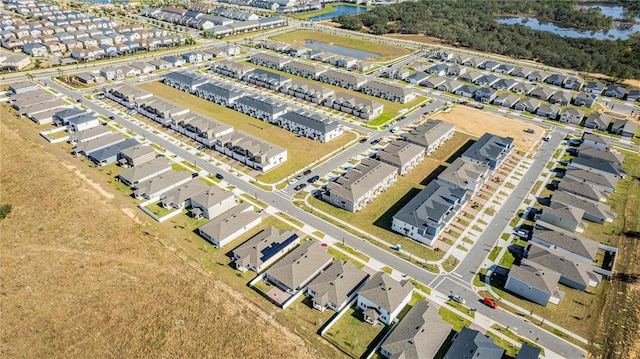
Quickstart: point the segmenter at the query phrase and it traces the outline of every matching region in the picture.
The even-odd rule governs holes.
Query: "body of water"
[[[640,24],[626,24],[614,23],[613,29],[605,30],[583,30],[579,29],[562,27],[550,22],[540,22],[538,19],[529,17],[517,17],[515,18],[501,18],[497,19],[498,22],[509,25],[520,24],[535,30],[548,31],[564,37],[581,38],[592,38],[602,40],[613,40],[620,39],[624,40],[629,38],[629,36],[640,31]]]
[[[368,11],[370,10],[368,8],[348,5],[338,5],[333,12],[313,17],[307,20],[313,21],[317,21],[330,19],[337,16],[346,15],[356,14]]]
[[[373,53],[349,48],[335,45],[328,44],[323,42],[315,41],[306,41],[304,46],[314,49],[334,53],[342,55],[361,59],[372,58],[379,58],[380,55]]]
[[[593,4],[589,3],[581,4],[579,2],[578,6],[585,8],[599,8],[602,14],[606,16],[612,17],[614,19],[624,19],[626,12],[622,6],[620,6],[609,4]],[[636,22],[640,22],[640,17],[636,17],[635,20]]]

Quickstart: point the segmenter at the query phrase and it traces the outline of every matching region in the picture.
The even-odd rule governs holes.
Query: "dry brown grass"
[[[54,357],[77,358],[166,358],[170,357],[205,358],[286,358],[315,357],[302,338],[294,334],[232,288],[185,257],[164,247],[161,242],[177,238],[179,232],[166,226],[162,232],[144,218],[138,225],[118,208],[131,209],[130,201],[119,193],[112,199],[103,196],[62,164],[81,167],[81,162],[71,158],[57,146],[47,144],[23,123],[24,119],[9,118],[7,108],[3,107],[3,121],[0,125],[1,141],[1,202],[13,204],[13,210],[0,224],[2,255],[0,274],[2,286],[1,342],[0,357],[50,358]],[[82,167],[84,174],[99,185],[106,186],[98,171]]]
[[[469,107],[465,106],[452,106],[450,111],[437,114],[435,118],[447,121],[456,125],[456,130],[469,133],[479,137],[488,132],[501,136],[508,136],[514,138],[514,146],[519,149],[526,151],[530,151],[535,142],[541,138],[544,132],[543,128],[539,126],[529,124]],[[531,134],[524,131],[529,128],[535,129],[535,133]]]

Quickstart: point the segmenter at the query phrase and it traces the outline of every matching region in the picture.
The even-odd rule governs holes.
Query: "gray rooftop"
[[[532,236],[550,244],[586,258],[595,259],[599,247],[598,243],[590,239],[578,235],[565,230],[544,222],[536,223],[536,225]]]
[[[165,193],[160,197],[162,202],[168,205],[173,204],[179,205],[208,188],[206,184],[199,180],[194,179],[180,186],[170,190]]]
[[[568,167],[572,167],[572,164],[584,166],[592,169],[597,170],[604,172],[608,175],[622,177],[626,175],[627,173],[619,164],[597,158],[589,157],[577,156],[579,157],[574,157]]]
[[[416,129],[413,129],[402,135],[408,141],[427,148],[436,142],[452,129],[455,129],[455,125],[444,121],[430,119],[425,122],[417,126]]]
[[[191,174],[186,171],[181,171],[169,170],[144,181],[140,182],[134,186],[134,193],[137,197],[145,194],[152,195],[169,187],[187,179],[191,178]]]
[[[535,262],[532,262],[526,259],[522,259],[520,266],[513,266],[509,271],[508,276],[516,279],[533,287],[550,294],[554,294],[561,276],[560,273],[547,268]]]
[[[424,153],[424,148],[406,141],[400,140],[393,140],[381,151],[376,154],[380,160],[400,168],[406,163],[410,161],[417,156],[422,156]]]
[[[122,150],[121,152],[123,156],[134,159],[141,156],[147,155],[151,153],[155,153],[155,152],[154,148],[148,145],[144,145],[141,144],[134,146]]]
[[[84,142],[85,139],[90,138],[95,138],[111,133],[107,126],[96,126],[91,128],[77,132],[71,133],[69,136],[69,141]]]
[[[269,114],[275,114],[283,111],[287,109],[287,105],[276,101],[271,98],[267,97],[262,97],[258,95],[247,95],[237,100],[236,103],[245,105],[247,106]]]
[[[578,153],[577,157],[590,158],[594,158],[603,160],[608,162],[615,163],[619,165],[623,163],[624,159],[623,155],[617,152],[610,151],[588,146],[582,145],[578,147]]]
[[[229,236],[260,217],[262,216],[253,210],[253,205],[246,203],[242,203],[232,208],[198,228],[199,233],[205,233],[219,242],[224,240]]]
[[[86,154],[92,152],[96,150],[124,140],[126,138],[120,133],[110,133],[103,136],[98,137],[85,142],[79,143],[74,149],[74,153],[82,153]]]
[[[463,327],[444,357],[444,359],[469,359],[473,358],[480,359],[501,359],[504,352],[504,350],[496,345],[491,337],[483,335],[478,331],[471,329],[467,327]]]
[[[267,274],[290,289],[295,290],[306,284],[305,281],[314,273],[325,267],[333,260],[332,256],[328,254],[320,242],[310,240],[303,243],[267,270]]]
[[[335,130],[339,128],[339,123],[331,120],[329,117],[325,117],[318,114],[306,112],[300,109],[294,111],[289,111],[279,117],[285,119],[299,125],[299,126],[304,127],[315,130],[322,134],[326,134]]]
[[[615,188],[617,184],[618,180],[616,177],[611,176],[598,173],[593,171],[581,169],[566,169],[565,177],[569,176],[581,179],[603,186]]]
[[[108,159],[116,157],[121,151],[139,144],[137,140],[133,138],[129,138],[122,141],[118,142],[105,147],[86,154],[87,156],[96,162],[101,163],[99,162],[107,161]]]
[[[215,186],[212,186],[207,188],[207,189],[196,194],[191,197],[192,201],[194,201],[206,208],[210,208],[215,205],[229,198],[229,197],[233,197],[233,193],[230,191],[225,191]]]
[[[467,188],[471,184],[482,182],[482,176],[489,173],[489,166],[485,164],[480,164],[466,160],[462,158],[456,158],[438,177],[438,179],[457,185],[463,188]]]
[[[599,201],[604,198],[604,199],[608,199],[609,195],[605,192],[599,188],[595,186],[585,182],[580,181],[570,178],[564,178],[559,182],[557,191],[563,191],[576,194],[585,198],[597,201]]]
[[[337,196],[355,201],[372,188],[382,179],[386,178],[392,173],[397,172],[397,168],[388,164],[379,161],[374,159],[366,158],[357,165],[336,180],[327,184],[328,191],[333,193]]]
[[[447,221],[456,214],[455,208],[457,203],[461,203],[465,201],[469,194],[464,188],[436,180],[431,182],[413,198],[401,209],[392,217],[398,219],[415,227],[424,229],[428,226],[438,227]]]
[[[356,267],[353,263],[342,260],[337,260],[324,270],[324,272],[310,282],[307,288],[316,293],[314,301],[324,306],[329,302],[339,306],[347,300],[355,291],[364,280],[368,277],[367,273]]]
[[[127,182],[132,184],[136,183],[142,179],[160,172],[168,171],[171,167],[169,161],[162,157],[158,157],[139,165],[135,167],[130,168],[120,173],[118,176],[123,179]]]
[[[368,283],[359,290],[358,295],[363,297],[385,309],[390,313],[394,312],[401,304],[404,299],[414,290],[414,285],[407,280],[397,281],[387,274],[383,272],[378,272],[370,278]]]
[[[563,191],[555,191],[551,198],[552,202],[558,202],[575,207],[579,208],[584,210],[586,214],[605,219],[610,218],[614,219],[618,216],[611,211],[610,206],[596,201],[589,200],[579,196]]]
[[[510,137],[501,137],[490,133],[486,133],[467,149],[462,156],[475,161],[486,164],[492,167],[492,162],[501,162],[508,153],[511,146],[512,148],[514,139]]]
[[[421,300],[415,303],[382,344],[381,349],[389,353],[391,358],[414,359],[433,358],[452,330],[452,325],[444,321],[438,313],[437,309],[432,306],[426,301]]]
[[[260,268],[260,266],[289,245],[292,241],[299,237],[292,229],[284,231],[272,226],[261,231],[233,250],[232,255],[239,258],[234,260],[237,266],[241,267],[252,266],[256,268]]]
[[[590,278],[589,272],[593,269],[590,263],[571,259],[558,254],[554,251],[535,243],[530,243],[527,247],[527,260],[530,262],[536,263],[546,268],[548,268],[560,274],[561,278],[565,278],[571,281],[582,285],[586,287],[589,284]]]

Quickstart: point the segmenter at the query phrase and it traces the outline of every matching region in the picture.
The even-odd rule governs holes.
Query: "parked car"
[[[365,138],[360,139],[359,143],[364,143],[368,141],[368,138],[365,137]]]
[[[116,118],[113,116],[114,115],[110,116],[109,117],[110,120],[114,120]]]
[[[82,99],[79,98],[75,100],[79,103],[82,103]]]
[[[311,172],[312,171],[308,169],[304,171],[303,174],[305,176],[309,175]]]
[[[396,133],[401,129],[397,126],[396,126],[390,129],[391,134],[392,133]]]
[[[373,139],[375,140],[371,141],[371,145],[375,145],[379,143],[380,141],[380,139]]]
[[[314,176],[308,179],[309,184],[310,183],[314,183],[319,180],[319,176],[317,175]]]
[[[298,174],[300,175],[296,176],[296,180],[300,180],[305,176],[302,174]]]
[[[515,234],[522,238],[528,238],[528,231],[520,229],[515,231]]]
[[[265,211],[265,209],[261,209],[256,212],[259,214],[263,214]]]
[[[550,135],[547,136],[542,139],[547,142],[550,141],[550,140],[552,136]]]
[[[192,178],[198,177],[199,175],[199,173],[198,172],[194,172],[193,174],[192,172]]]
[[[533,134],[535,133],[535,129],[531,128],[527,128],[525,131],[525,132]]]
[[[494,309],[498,308],[498,303],[494,300],[490,298],[483,298],[481,302],[489,307]]]
[[[288,182],[290,185],[296,182],[297,182],[298,179],[297,178],[293,178],[288,181]]]
[[[165,155],[163,154],[157,154],[156,157],[159,158],[165,157]]]
[[[451,300],[459,303],[464,304],[466,303],[465,299],[463,298],[459,295],[452,295],[448,298]]]
[[[197,147],[197,150],[200,151],[204,149],[205,149],[206,146],[205,145],[201,145]]]
[[[218,173],[214,176],[218,179],[221,180],[224,178],[222,174]]]

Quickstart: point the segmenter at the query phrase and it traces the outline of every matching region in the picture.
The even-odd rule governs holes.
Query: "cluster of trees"
[[[574,10],[572,3],[564,1],[534,1],[528,0],[512,1],[487,0],[480,2],[461,0],[421,0],[417,2],[404,2],[392,5],[376,7],[371,11],[355,15],[334,18],[343,28],[359,31],[365,27],[368,32],[375,34],[395,33],[422,34],[440,39],[447,44],[524,59],[535,60],[554,67],[570,68],[582,71],[603,73],[620,79],[631,78],[640,78],[640,34],[636,34],[628,40],[620,41],[601,40],[578,38],[565,38],[549,32],[534,30],[521,25],[506,25],[496,22],[496,16],[530,14],[555,17],[551,20],[562,22],[578,21],[582,24],[597,24],[610,18],[605,17],[598,11]]]

